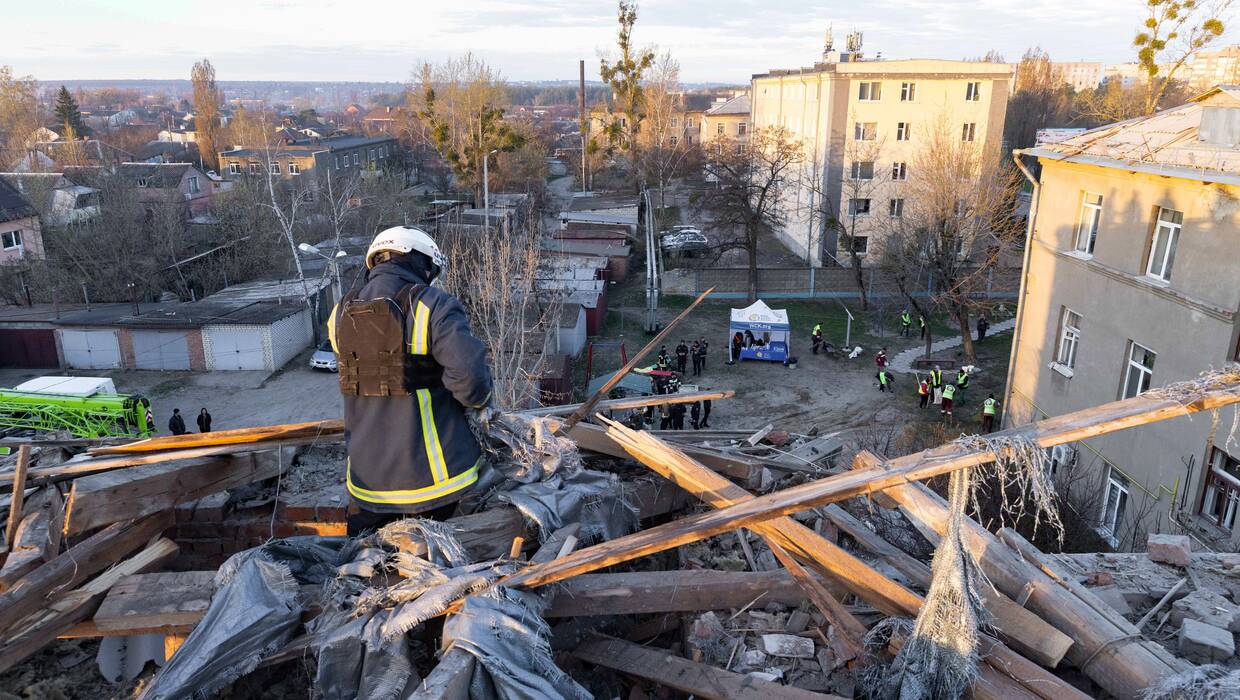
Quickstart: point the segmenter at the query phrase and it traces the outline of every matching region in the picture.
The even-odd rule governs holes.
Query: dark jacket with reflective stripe
[[[481,450],[469,426],[464,409],[485,407],[490,398],[492,382],[484,345],[471,333],[464,308],[454,296],[432,286],[415,298],[411,309],[406,309],[409,329],[405,350],[430,356],[443,368],[442,385],[417,391],[413,395],[384,397],[343,395],[345,434],[348,457],[347,487],[355,504],[367,511],[417,513],[458,501],[476,481]],[[375,266],[368,272],[356,299],[367,300],[394,296],[408,284],[424,284],[427,276],[422,256],[410,254]],[[335,328],[340,309],[333,309],[329,325],[333,348],[337,350]]]

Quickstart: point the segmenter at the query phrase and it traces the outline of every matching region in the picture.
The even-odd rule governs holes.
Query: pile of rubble
[[[670,697],[673,692],[708,698],[940,697],[960,677],[974,697],[1066,700],[1106,694],[1127,699],[1161,683],[1167,692],[1233,687],[1238,676],[1194,663],[1229,663],[1234,653],[1236,559],[1191,553],[1178,541],[1151,540],[1149,555],[1044,555],[1012,530],[987,531],[918,481],[958,474],[1028,451],[1240,402],[1240,376],[1229,374],[1169,392],[1148,394],[1008,431],[998,440],[969,439],[886,461],[865,451],[840,465],[840,444],[830,437],[788,435],[769,427],[747,434],[638,432],[595,413],[695,397],[661,396],[503,416],[485,428],[496,477],[444,524],[408,519],[366,537],[276,537],[233,554],[218,570],[161,572],[179,547],[167,536],[177,507],[223,491],[252,493],[256,482],[278,493],[302,446],[340,442],[343,426],[332,421],[163,438],[91,449],[65,462],[59,446],[21,449],[10,480],[8,545],[0,577],[0,672],[12,668],[59,637],[126,637],[132,654],[162,667],[143,688],[146,699],[222,693],[258,669],[305,663],[319,694],[342,698]],[[953,646],[928,644],[921,611],[954,607],[982,620]],[[976,574],[990,583],[962,594],[951,586]],[[152,633],[161,643],[147,654],[137,640]]]

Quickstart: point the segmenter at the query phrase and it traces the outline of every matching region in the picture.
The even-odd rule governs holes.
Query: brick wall
[[[119,347],[121,355],[121,367],[127,369],[136,369],[136,364],[132,334],[130,328],[120,327],[117,332]]]
[[[190,365],[190,369],[196,371],[205,371],[207,369],[202,336],[201,328],[197,328],[187,331],[186,336]]]

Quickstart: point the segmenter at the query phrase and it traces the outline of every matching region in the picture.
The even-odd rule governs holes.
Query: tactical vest
[[[405,286],[392,298],[356,300],[357,290],[352,290],[342,298],[335,321],[335,337],[340,390],[344,395],[373,397],[410,396],[418,390],[442,386],[442,368],[425,349],[412,347],[418,342],[426,342],[426,333],[417,331],[429,324],[429,308],[416,302],[428,287],[418,284]],[[419,310],[410,318],[409,311],[415,307]]]

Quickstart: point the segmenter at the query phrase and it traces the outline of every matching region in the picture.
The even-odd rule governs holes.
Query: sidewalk
[[[895,372],[907,373],[912,371],[912,363],[924,354],[924,346],[920,346],[898,353],[890,362],[890,369]],[[961,346],[964,342],[960,335],[936,341],[931,344],[931,354],[937,353],[949,349]],[[990,325],[987,335],[990,336],[1012,330],[1015,326],[1017,319],[1013,318]]]

